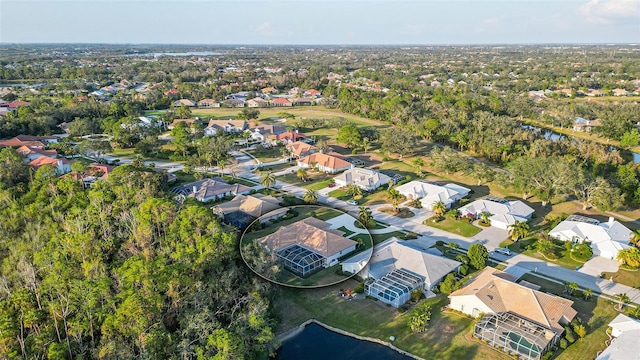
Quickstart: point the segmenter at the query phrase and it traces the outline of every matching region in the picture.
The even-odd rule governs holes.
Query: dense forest
[[[270,312],[270,284],[257,280],[243,265],[237,252],[237,234],[221,225],[208,208],[194,202],[176,205],[167,194],[165,176],[148,169],[121,165],[105,180],[85,191],[77,180],[56,177],[52,168],[44,166],[31,176],[20,158],[14,157],[11,149],[4,149],[0,154],[5,171],[0,175],[0,261],[3,269],[0,278],[0,358],[51,359],[91,358],[112,359],[191,359],[264,358],[274,349],[274,319]]]

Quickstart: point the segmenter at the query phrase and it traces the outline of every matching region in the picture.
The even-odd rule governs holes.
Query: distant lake
[[[277,353],[276,359],[281,360],[297,360],[301,359],[310,360],[342,359],[349,360],[412,360],[414,359],[399,353],[386,346],[372,342],[360,340],[339,334],[326,329],[319,325],[313,323],[306,326],[303,331],[284,341]]]
[[[127,54],[127,56],[151,56],[155,57],[168,56],[180,57],[181,56],[205,56],[220,55],[224,55],[221,53],[206,51],[201,52],[159,52],[151,53],[131,54]]]

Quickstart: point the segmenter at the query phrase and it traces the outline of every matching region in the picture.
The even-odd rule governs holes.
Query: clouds
[[[580,7],[579,12],[584,18],[588,22],[595,24],[599,24],[606,25],[611,24],[617,21],[625,20],[640,21],[640,1],[636,0],[591,0]]]

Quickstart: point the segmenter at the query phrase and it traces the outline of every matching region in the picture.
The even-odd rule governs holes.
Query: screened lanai
[[[293,272],[297,275],[304,277],[322,269],[323,269],[324,257],[318,254],[296,244],[279,251],[278,256],[283,262],[285,269]]]
[[[490,345],[497,346],[506,352],[517,353],[520,358],[531,360],[538,359],[553,345],[555,337],[555,333],[550,330],[528,320],[508,312],[490,314],[485,316],[476,323],[474,330],[474,337],[487,341]]]
[[[420,288],[425,281],[421,278],[403,269],[395,269],[379,279],[370,281],[365,284],[365,291],[367,295],[374,297],[395,307],[399,307],[408,301],[411,297],[411,292],[416,289]]]

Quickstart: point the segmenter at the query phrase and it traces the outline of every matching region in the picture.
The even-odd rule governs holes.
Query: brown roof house
[[[297,141],[286,145],[286,149],[290,152],[293,158],[298,159],[303,158],[312,154],[317,151],[316,147],[310,144],[301,141]]]
[[[174,188],[170,191],[179,195],[195,197],[198,201],[205,202],[221,199],[227,196],[243,194],[248,194],[252,188],[237,183],[235,184],[230,184],[220,178],[213,178],[211,179],[205,179]]]
[[[320,153],[314,153],[306,157],[297,160],[297,166],[304,168],[316,168],[320,171],[332,174],[336,173],[353,168],[354,166],[353,164],[336,156],[328,154]]]
[[[280,199],[270,196],[257,193],[253,195],[237,195],[233,200],[217,205],[212,209],[214,213],[220,215],[225,222],[240,228],[245,228],[258,218],[261,223],[266,223],[271,220],[279,218],[283,216],[288,212],[288,208],[284,208],[279,205]]]
[[[36,170],[45,165],[49,165],[55,168],[58,174],[61,175],[71,172],[71,163],[66,159],[62,158],[58,159],[45,156],[41,156],[36,158],[29,162],[29,165],[35,170]]]
[[[54,143],[58,143],[58,138],[54,136],[38,136],[22,135],[18,135],[13,138],[5,140],[0,140],[0,147],[18,147],[22,146],[39,147],[43,147],[47,144]]]
[[[476,324],[473,335],[478,338],[507,352],[516,353],[520,358],[531,359],[538,359],[555,344],[564,332],[564,325],[569,323],[575,318],[577,311],[572,308],[573,301],[538,291],[538,287],[532,284],[516,284],[514,276],[491,267],[487,267],[471,281],[461,289],[449,294],[450,303],[449,307],[475,317],[483,316]]]
[[[274,233],[256,240],[270,251],[276,253],[279,259],[283,262],[284,268],[300,276],[304,277],[338,263],[339,258],[352,252],[356,249],[358,242],[344,237],[342,232],[337,230],[330,230],[330,223],[311,217],[286,226],[282,226]]]
[[[216,135],[219,131],[223,131],[225,133],[236,133],[244,131],[248,128],[248,124],[246,120],[210,120],[207,127],[204,130],[205,136],[212,136]]]

